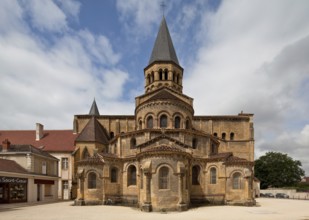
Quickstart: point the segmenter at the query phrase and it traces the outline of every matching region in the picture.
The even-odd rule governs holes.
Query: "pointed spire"
[[[172,61],[177,64],[179,65],[178,59],[174,48],[170,34],[167,25],[166,21],[164,16],[163,16],[158,34],[153,48],[149,63],[150,64],[156,61]]]
[[[100,116],[100,114],[96,103],[95,98],[92,104],[91,108],[89,112],[89,115],[96,116]]]

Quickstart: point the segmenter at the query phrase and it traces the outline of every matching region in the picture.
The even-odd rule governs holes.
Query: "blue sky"
[[[87,114],[95,96],[101,114],[134,114],[134,97],[143,94],[143,70],[147,65],[162,16],[161,1],[147,0],[64,0],[1,0],[0,8],[0,129],[34,129],[36,121],[44,124],[46,129],[71,129],[74,114]],[[194,98],[195,115],[235,115],[242,111],[255,114],[256,157],[270,150],[287,153],[296,159],[301,160],[305,169],[309,174],[309,119],[308,115],[309,67],[308,59],[309,55],[309,2],[305,0],[254,0],[250,1],[236,0],[221,1],[211,0],[166,0],[165,15],[180,63],[184,69],[184,93]]]

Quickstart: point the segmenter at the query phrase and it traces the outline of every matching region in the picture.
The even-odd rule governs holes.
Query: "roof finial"
[[[160,5],[162,10],[163,17],[164,17],[164,13],[166,5],[164,1],[163,2],[162,0]]]

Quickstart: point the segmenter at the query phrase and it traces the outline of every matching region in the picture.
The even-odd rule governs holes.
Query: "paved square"
[[[0,205],[0,219],[11,220],[84,220],[96,220],[100,219],[109,220],[142,220],[146,219],[153,220],[162,220],[166,219],[171,220],[220,220],[224,219],[235,220],[309,220],[309,200],[297,200],[275,199],[260,198],[256,200],[260,206],[252,207],[228,206],[216,206],[202,207],[183,212],[159,213],[146,213],[129,207],[109,206],[72,206],[72,201],[68,202],[63,202],[22,207],[2,205]]]

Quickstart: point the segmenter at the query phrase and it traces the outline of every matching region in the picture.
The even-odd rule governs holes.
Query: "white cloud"
[[[6,13],[4,17],[8,23],[1,23],[0,48],[0,102],[6,104],[2,105],[0,117],[1,129],[32,129],[37,121],[45,124],[47,129],[56,128],[71,128],[73,114],[88,114],[93,98],[97,95],[103,97],[96,100],[99,106],[103,104],[105,97],[112,101],[114,109],[121,109],[126,103],[120,103],[124,84],[128,78],[128,73],[115,67],[121,56],[115,52],[108,38],[102,35],[96,35],[86,30],[70,30],[63,13],[60,17],[61,9],[51,1],[43,1],[28,3],[31,10],[27,11],[20,6],[21,2],[0,2],[0,9],[5,8],[13,11],[13,13]],[[23,21],[25,12],[33,15],[33,21],[41,31],[46,31],[51,35],[50,31],[63,31],[61,35],[53,35],[53,43],[47,43],[45,37],[35,32],[30,32],[30,28],[27,23]],[[42,7],[51,10],[49,15],[43,21],[39,21],[42,12],[36,12]],[[13,29],[7,28],[11,23],[18,27]]]
[[[264,152],[268,150],[282,150],[304,160],[303,154],[309,155],[308,149],[296,144],[296,140],[288,135],[295,134],[295,124],[302,127],[308,119],[306,111],[309,107],[307,103],[308,98],[309,65],[307,61],[309,54],[309,26],[307,25],[309,6],[308,1],[300,1],[296,2],[286,1],[223,1],[217,12],[207,14],[203,17],[199,39],[203,42],[197,53],[197,60],[189,65],[185,71],[185,92],[195,99],[196,114],[236,114],[242,110],[255,114],[256,152]],[[285,140],[278,145],[280,138],[276,139],[277,135]],[[296,151],[293,145],[300,148]],[[286,141],[289,137],[290,142]]]
[[[81,6],[80,2],[78,2],[74,0],[56,0],[60,5],[61,9],[63,10],[66,15],[76,20],[78,20],[78,16],[80,11],[80,6]]]
[[[296,140],[300,145],[307,147],[309,147],[309,125],[307,124],[302,130],[300,133],[300,137]]]
[[[160,9],[160,1],[158,0],[155,1],[151,0],[142,0],[144,1],[136,0],[128,0],[124,1],[120,0],[117,0],[116,5],[121,17],[120,18],[126,27],[127,31],[134,33],[137,37],[138,35],[142,36],[149,35],[153,25],[157,23],[161,20],[160,17],[162,17],[162,12]]]
[[[123,94],[123,90],[124,84],[128,79],[128,73],[124,72],[120,70],[114,69],[110,69],[112,70],[105,70],[104,73],[102,81],[102,92],[103,93],[99,94],[106,98],[111,100],[121,98],[121,97]]]
[[[24,0],[23,5],[28,11],[27,10],[28,14],[29,15],[33,26],[38,29],[42,31],[51,31],[60,32],[67,28],[66,14],[52,1],[50,0],[32,0],[30,1],[25,1]]]
[[[120,56],[120,55],[115,53],[107,37],[106,37],[102,35],[96,36],[91,33],[87,30],[80,30],[79,35],[84,42],[88,52],[92,55],[93,59],[102,64],[116,65],[115,64],[119,62]]]
[[[3,0],[1,3],[0,12],[0,34],[2,35],[6,33],[7,31],[11,31],[18,30],[22,28],[21,23],[23,13],[22,9],[18,4],[16,1],[7,0]]]

